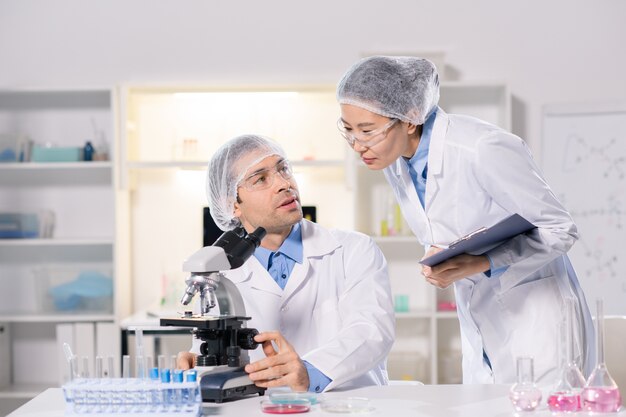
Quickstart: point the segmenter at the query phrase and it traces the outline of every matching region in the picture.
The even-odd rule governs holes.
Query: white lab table
[[[369,387],[346,391],[331,391],[322,395],[329,397],[368,397],[375,410],[363,415],[381,417],[420,417],[424,416],[435,417],[511,417],[516,416],[508,398],[509,385],[431,385],[417,386],[396,385],[380,387]],[[65,406],[61,389],[52,387],[13,412],[9,417],[50,417],[63,416]],[[260,400],[267,397],[252,396],[246,399],[219,404],[205,403],[202,415],[209,416],[237,417],[248,416],[270,416],[260,411]],[[545,404],[545,397],[538,410],[530,413],[520,413],[525,417],[546,417],[551,415]],[[306,416],[324,416],[329,417],[333,414],[321,410],[319,405],[314,405],[310,412],[301,415]],[[626,410],[612,416],[626,417]],[[132,417],[132,413],[120,415]],[[158,413],[154,416],[168,416]],[[575,415],[583,416],[586,414],[580,413]]]

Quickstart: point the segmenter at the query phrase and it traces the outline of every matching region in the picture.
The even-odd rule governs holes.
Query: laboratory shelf
[[[112,238],[97,239],[83,238],[53,238],[51,239],[0,239],[0,246],[75,246],[107,246],[115,244]]]
[[[48,314],[44,315],[40,314],[27,314],[23,313],[19,314],[0,314],[0,322],[23,323],[49,323],[80,322],[109,322],[114,321],[115,317],[111,314],[90,315],[83,312],[73,312],[75,313],[59,314]]]
[[[457,312],[455,311],[438,311],[435,313],[435,317],[439,319],[457,319],[458,317]]]
[[[109,161],[80,161],[76,162],[50,162],[46,163],[42,162],[7,163],[0,163],[0,171],[21,170],[82,170],[86,169],[99,170],[110,170],[113,164]]]
[[[35,163],[31,162],[21,163],[0,163],[0,185],[39,186],[56,184],[64,186],[68,184],[77,185],[111,184],[112,180],[112,163],[108,161],[96,162],[88,161],[90,162],[65,162]]]
[[[127,162],[125,166],[129,169],[139,170],[144,169],[162,169],[166,168],[189,169],[206,169],[209,161],[146,161],[144,162]],[[331,167],[335,166],[339,167],[345,165],[345,160],[341,159],[342,160],[290,160],[291,164],[295,167]]]
[[[23,398],[28,399],[36,396],[52,386],[49,384],[14,384],[0,388],[0,398]]]
[[[395,312],[395,315],[396,319],[406,319],[425,318],[429,318],[433,315],[430,311],[426,310],[414,310],[416,311],[400,312]]]

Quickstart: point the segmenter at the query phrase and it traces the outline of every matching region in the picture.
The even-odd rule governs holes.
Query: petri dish
[[[276,404],[288,404],[298,400],[308,400],[312,406],[320,401],[321,395],[316,393],[308,392],[284,392],[277,391],[269,393],[269,400]]]
[[[374,411],[374,407],[370,404],[370,400],[368,398],[360,397],[348,397],[344,398],[334,398],[322,400],[320,404],[323,411],[333,413],[351,414],[368,413]]]
[[[270,400],[265,400],[261,401],[261,409],[264,413],[273,414],[295,414],[308,412],[311,408],[311,404],[308,400],[304,399],[293,400],[293,401],[289,403],[275,403]]]

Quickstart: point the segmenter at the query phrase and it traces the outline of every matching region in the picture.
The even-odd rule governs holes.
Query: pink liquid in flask
[[[587,411],[602,413],[618,411],[621,405],[621,396],[618,387],[588,387],[583,390],[582,395],[583,409]]]
[[[547,403],[550,411],[555,412],[578,412],[581,408],[581,399],[580,394],[576,393],[566,392],[555,392],[548,397]]]

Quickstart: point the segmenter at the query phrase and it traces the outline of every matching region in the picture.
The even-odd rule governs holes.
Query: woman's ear
[[[414,135],[416,133],[418,126],[417,126],[413,124],[408,123],[408,127],[407,132],[409,135]]]

